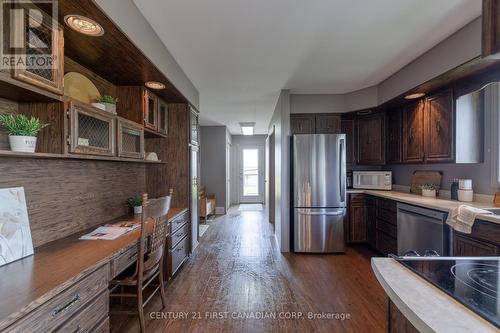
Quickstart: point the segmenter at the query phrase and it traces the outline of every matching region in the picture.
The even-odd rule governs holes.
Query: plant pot
[[[103,103],[97,102],[93,103],[91,103],[92,106],[96,108],[100,109],[104,111],[106,111],[106,107]]]
[[[427,197],[431,197],[435,198],[436,196],[436,190],[422,189],[422,196]]]
[[[113,114],[116,114],[116,104],[108,103],[102,103],[105,107],[105,111]]]
[[[142,206],[135,206],[134,209],[134,213],[135,215],[142,214]]]
[[[37,137],[29,136],[19,136],[9,135],[9,140],[11,151],[20,152],[28,152],[32,153],[35,152],[36,147]]]

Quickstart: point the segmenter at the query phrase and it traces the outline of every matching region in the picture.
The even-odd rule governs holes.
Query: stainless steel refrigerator
[[[345,134],[305,134],[305,135],[292,135],[292,159],[293,227],[294,252],[313,252],[317,253],[338,252],[344,252],[345,248],[344,233],[344,221],[346,217],[346,171]]]

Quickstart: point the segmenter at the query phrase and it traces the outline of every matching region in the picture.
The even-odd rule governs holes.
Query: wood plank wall
[[[126,199],[134,194],[146,191],[145,168],[144,164],[97,161],[63,160],[0,158],[0,188],[24,186],[33,241],[35,247],[108,221],[129,213],[126,203]]]

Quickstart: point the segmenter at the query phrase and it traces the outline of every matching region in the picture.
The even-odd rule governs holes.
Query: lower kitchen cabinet
[[[387,324],[387,332],[392,333],[417,333],[419,332],[411,323],[389,299],[388,301]]]
[[[376,201],[374,197],[367,196],[366,201],[366,218],[367,232],[366,239],[367,237],[367,242],[372,248],[376,248],[376,221],[377,223],[376,214]]]
[[[366,242],[367,231],[366,210],[365,196],[362,194],[353,194],[350,196],[349,217],[350,222],[349,225],[349,242]]]
[[[466,234],[455,231],[453,233],[453,256],[496,256],[500,255],[500,225],[493,223],[482,221],[475,221],[471,234]]]

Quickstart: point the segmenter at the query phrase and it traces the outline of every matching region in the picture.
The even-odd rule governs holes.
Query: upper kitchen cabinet
[[[157,97],[146,89],[144,91],[144,101],[143,108],[144,122],[144,126],[152,130],[158,130],[158,108],[159,102]]]
[[[158,119],[157,121],[158,125],[158,130],[160,133],[167,134],[168,132],[168,105],[164,101],[160,100],[158,102],[158,109],[157,113]]]
[[[8,26],[12,29],[10,32],[10,43],[15,43],[16,52],[27,66],[17,67],[12,70],[12,75],[15,79],[54,93],[62,95],[63,93],[64,59],[64,43],[63,30],[61,26],[50,19],[48,14],[43,13],[44,17],[40,24],[14,24],[18,22],[11,22]],[[25,17],[19,22],[30,22],[32,10],[24,10],[19,12]]]
[[[421,101],[406,106],[403,110],[402,125],[403,134],[402,147],[402,162],[411,163],[420,162],[424,162],[424,144],[423,140],[424,136],[424,103]]]
[[[454,137],[453,132],[454,123],[453,116],[453,94],[451,89],[438,93],[426,99],[425,114],[426,121],[424,134],[425,148],[425,162],[453,162]]]
[[[341,122],[340,115],[330,114],[317,114],[315,121],[316,125],[315,126],[315,133],[320,134],[334,134],[341,133]]]
[[[397,109],[388,111],[386,115],[387,133],[387,140],[386,163],[400,163],[402,160],[402,109]]]
[[[340,124],[341,130],[340,132],[346,134],[346,164],[356,164],[356,155],[355,132],[355,119],[342,119]]]
[[[357,164],[368,165],[380,165],[385,164],[385,115],[382,113],[376,113],[358,117],[357,123],[358,123],[357,137],[358,149],[358,153]]]
[[[500,0],[482,0],[482,56],[484,57],[495,56],[495,59],[499,57],[498,53],[500,52]]]
[[[316,130],[316,116],[313,114],[290,114],[290,126],[291,134],[314,134]]]
[[[200,142],[199,135],[200,135],[199,126],[199,115],[198,111],[193,108],[191,108],[190,118],[191,126],[191,144],[194,145],[198,146]]]

